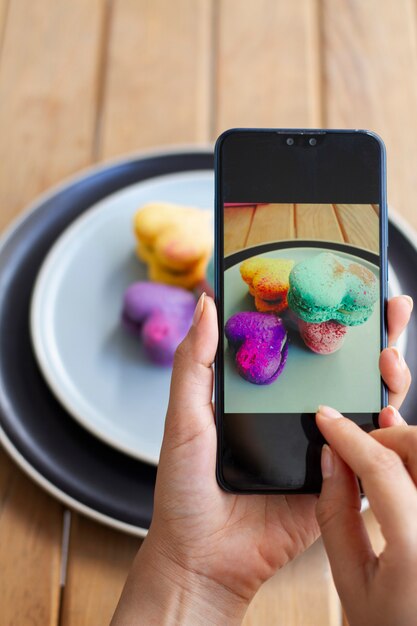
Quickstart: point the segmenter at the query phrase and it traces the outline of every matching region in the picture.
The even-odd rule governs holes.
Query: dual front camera
[[[313,147],[317,145],[317,139],[314,137],[310,137],[308,140],[308,144]],[[293,146],[295,142],[294,138],[290,137],[289,136],[286,140],[286,144],[289,146]]]

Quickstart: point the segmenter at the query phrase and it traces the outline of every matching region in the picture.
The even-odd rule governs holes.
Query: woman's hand
[[[317,424],[330,446],[324,446],[322,456],[323,488],[317,507],[317,514],[337,589],[346,613],[350,626],[415,626],[417,617],[416,573],[417,569],[417,534],[416,530],[417,508],[417,427],[408,427],[404,424],[366,434],[355,424],[328,407],[320,407],[317,417]],[[356,476],[360,478],[363,488],[381,528],[386,544],[383,553],[377,557],[373,551],[360,512],[360,500],[358,482]]]
[[[216,433],[212,403],[213,376],[212,367],[218,343],[217,315],[213,300],[206,296],[198,302],[192,328],[177,351],[172,378],[171,391],[156,485],[153,522],[128,579],[113,624],[153,623],[145,620],[156,614],[155,623],[164,623],[161,611],[168,607],[174,624],[176,619],[183,624],[239,624],[249,602],[262,583],[277,570],[304,550],[318,537],[319,529],[315,514],[317,499],[314,495],[283,496],[279,495],[232,495],[221,490],[216,481]],[[381,356],[381,372],[390,390],[390,402],[398,408],[408,388],[410,375],[400,367],[394,350],[390,347]],[[411,312],[410,299],[399,297],[390,302],[388,312],[390,341],[394,341],[407,324]],[[397,410],[388,408],[381,415],[382,426],[389,426],[401,420]]]

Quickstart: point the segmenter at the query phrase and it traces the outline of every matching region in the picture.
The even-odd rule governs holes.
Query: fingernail
[[[329,478],[333,475],[334,469],[334,457],[332,452],[330,448],[327,444],[324,444],[322,448],[321,459],[321,468],[323,480]]]
[[[405,371],[407,367],[403,356],[396,346],[391,348],[391,349],[395,356],[397,361],[397,363],[401,370]]]
[[[412,312],[414,304],[413,301],[412,297],[408,295],[402,295],[402,299],[403,297],[408,303],[410,307],[410,311]]]
[[[202,315],[204,308],[206,292],[203,292],[200,297],[197,303],[193,316],[192,324],[193,326],[197,326],[202,316]]]
[[[331,418],[341,418],[342,416],[337,410],[331,407],[324,405],[319,405],[318,410],[317,412],[324,416],[324,417]]]
[[[389,412],[394,423],[399,425],[404,423],[404,421],[397,409],[391,405],[388,405],[386,408]]]

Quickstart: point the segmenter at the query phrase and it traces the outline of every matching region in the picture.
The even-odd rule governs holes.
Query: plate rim
[[[60,359],[54,363],[60,367],[53,367],[54,359],[47,347],[50,342],[46,339],[42,321],[45,310],[45,293],[48,289],[47,284],[54,280],[54,270],[57,254],[73,240],[74,236],[84,227],[85,223],[94,225],[102,209],[102,204],[112,197],[137,185],[144,185],[168,179],[201,177],[212,178],[214,174],[213,170],[202,169],[176,172],[153,177],[125,187],[96,202],[84,212],[79,215],[56,239],[44,258],[34,282],[30,301],[29,320],[30,335],[33,349],[37,363],[46,382],[55,396],[72,418],[93,435],[108,445],[133,458],[153,466],[157,466],[159,461],[159,455],[143,452],[138,453],[134,448],[120,439],[116,441],[112,435],[101,429],[96,420],[86,417],[79,402],[74,400],[68,387],[57,372],[61,370],[62,363]]]
[[[6,434],[0,424],[0,442],[4,449],[20,468],[26,474],[36,483],[51,495],[72,509],[77,511],[96,521],[126,533],[144,538],[147,534],[149,529],[124,522],[100,512],[80,502],[60,489],[50,481],[43,476],[38,470],[33,467],[19,451]]]
[[[124,175],[125,170],[133,166],[141,167],[143,162],[156,161],[179,157],[213,159],[212,145],[206,144],[193,144],[171,145],[167,148],[161,147],[149,150],[136,151],[130,154],[126,154],[99,164],[92,164],[67,177],[56,184],[47,188],[43,193],[36,195],[32,201],[28,202],[19,214],[0,233],[0,252],[6,261],[15,254],[15,246],[20,242],[20,231],[25,229],[25,224],[33,220],[39,211],[57,196],[68,193],[79,184],[83,185],[92,177],[104,175],[108,172],[120,171],[120,176]],[[25,448],[21,448],[14,440],[12,434],[7,431],[5,425],[0,421],[0,444],[5,452],[27,476],[47,492],[72,509],[106,525],[139,537],[145,537],[148,531],[148,524],[144,525],[140,523],[125,521],[113,513],[103,512],[93,503],[89,502],[85,504],[79,500],[77,495],[72,496],[69,488],[58,486],[52,475],[45,476],[41,465],[37,467],[32,459],[25,454]],[[8,271],[2,271],[1,285],[9,289],[9,275]],[[144,466],[152,467],[138,460],[131,460]],[[204,169],[213,171],[212,165]],[[181,168],[177,171],[187,172],[187,169]],[[191,167],[189,171],[196,171]]]
[[[10,238],[12,238],[14,233],[26,219],[42,205],[64,190],[90,177],[90,175],[95,175],[108,169],[126,165],[133,161],[151,158],[165,157],[170,155],[196,153],[207,154],[214,155],[214,143],[208,142],[200,142],[195,144],[187,143],[162,145],[154,148],[145,149],[131,152],[101,161],[76,170],[75,172],[64,177],[56,183],[48,187],[45,191],[36,194],[32,200],[25,204],[23,208],[0,233],[0,251],[4,248]]]

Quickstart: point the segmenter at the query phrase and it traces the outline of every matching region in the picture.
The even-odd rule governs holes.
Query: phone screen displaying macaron
[[[216,404],[218,408],[220,473],[226,470],[228,486],[238,485],[238,490],[261,491],[265,489],[314,491],[320,481],[319,454],[322,441],[315,426],[314,416],[319,404],[333,406],[368,429],[373,428],[385,398],[378,365],[380,351],[385,344],[384,307],[386,288],[386,221],[384,161],[381,143],[372,135],[355,131],[284,132],[245,130],[226,135],[217,150],[216,247],[218,305],[220,309],[220,335],[216,383]]]
[[[380,348],[379,274],[379,206],[374,204],[260,203],[225,203],[224,208],[224,250],[225,258],[224,281],[224,409],[226,413],[313,413],[320,404],[334,406],[344,413],[378,412],[381,404],[381,388],[378,360]]]

